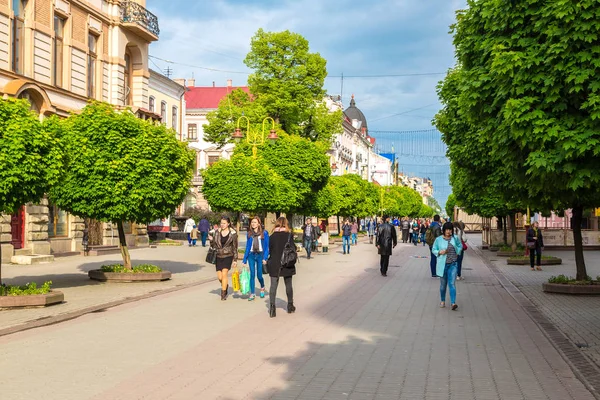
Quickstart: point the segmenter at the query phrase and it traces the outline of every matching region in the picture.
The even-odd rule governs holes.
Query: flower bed
[[[552,276],[547,283],[542,284],[544,292],[561,294],[582,295],[600,295],[600,275],[595,280],[588,276],[586,280],[580,281],[576,280],[575,278],[563,275]]]
[[[513,256],[508,259],[507,262],[508,265],[530,265],[530,258],[527,256]],[[541,261],[541,265],[558,265],[562,264],[562,259],[557,257],[549,256],[542,256]]]
[[[169,239],[164,239],[162,240],[150,242],[150,245],[161,246],[182,246],[183,244],[182,242]]]
[[[91,279],[106,282],[137,282],[160,281],[169,280],[171,277],[171,272],[162,270],[161,268],[155,265],[145,264],[135,266],[131,269],[126,269],[122,264],[114,264],[102,266],[101,269],[89,271],[88,275]]]
[[[18,286],[4,285],[0,286],[0,308],[34,307],[46,306],[63,302],[64,300],[64,294],[61,292],[51,290],[52,281],[48,281],[38,288],[36,283],[28,283],[22,286]]]

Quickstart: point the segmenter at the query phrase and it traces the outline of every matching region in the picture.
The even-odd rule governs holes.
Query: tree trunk
[[[286,216],[287,217],[290,229],[294,230],[293,229],[293,225],[294,213],[287,213]]]
[[[507,218],[508,217],[505,216],[501,217],[503,222],[502,223],[503,237],[504,245],[507,246],[508,246],[508,242],[507,223]]]
[[[516,217],[515,213],[514,213],[509,214],[509,215],[511,227],[511,247],[513,252],[517,250],[517,234],[516,221]]]
[[[340,221],[339,215],[335,217],[337,217],[337,227],[338,235],[341,236]]]
[[[577,272],[576,277],[577,280],[582,281],[587,279],[587,273],[584,256],[583,250],[582,233],[581,227],[583,215],[583,206],[575,206],[572,210],[573,214],[572,225],[574,239],[576,268]]]
[[[237,215],[236,228],[236,232],[238,236],[238,240],[240,236],[241,226],[241,212],[238,212]]]
[[[126,240],[124,229],[122,220],[117,222],[119,236],[120,248],[124,263],[124,267],[128,269],[132,269],[131,261]]]
[[[282,213],[278,211],[274,214],[276,215],[276,219],[280,218],[281,214]]]

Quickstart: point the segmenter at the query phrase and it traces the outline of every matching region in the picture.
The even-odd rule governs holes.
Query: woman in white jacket
[[[436,239],[432,248],[432,252],[437,258],[436,273],[440,278],[440,294],[441,300],[440,307],[444,308],[446,301],[446,292],[448,286],[450,288],[451,310],[459,309],[456,303],[456,288],[455,283],[458,271],[458,258],[462,252],[462,243],[459,237],[454,234],[454,225],[450,222],[446,222],[443,226],[442,230],[443,234]]]
[[[184,233],[186,233],[189,246],[191,247],[192,246],[192,242],[191,233],[195,224],[195,221],[191,217],[186,220],[184,228]]]

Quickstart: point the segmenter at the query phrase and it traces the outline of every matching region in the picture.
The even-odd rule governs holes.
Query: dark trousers
[[[464,249],[458,257],[457,264],[457,276],[460,277],[461,277],[462,267],[462,265],[464,257]]]
[[[530,254],[530,264],[531,268],[534,268],[534,262],[535,260],[535,265],[540,266],[541,266],[541,249],[537,248],[535,249],[531,249],[529,250]]]
[[[407,242],[409,238],[409,230],[407,229],[402,229],[402,239],[403,243],[407,243]]]
[[[380,264],[380,270],[382,274],[387,274],[389,263],[390,255],[381,255]]]
[[[437,258],[431,251],[431,247],[430,250],[430,256],[431,256],[430,260],[430,264],[431,276],[433,277],[437,276],[436,268],[437,264]]]
[[[206,245],[207,238],[208,236],[208,232],[201,232],[201,236],[202,246],[205,247]]]
[[[279,280],[278,277],[271,277],[271,283],[269,293],[269,301],[271,306],[275,306],[276,299]],[[293,304],[293,295],[292,276],[288,277],[283,277],[286,289],[286,293],[288,302],[288,304]]]

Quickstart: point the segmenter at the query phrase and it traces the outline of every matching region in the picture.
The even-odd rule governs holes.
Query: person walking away
[[[433,252],[432,249],[436,239],[442,235],[440,220],[440,216],[435,214],[434,220],[430,225],[426,233],[426,242],[430,249],[430,268],[432,279],[437,277],[436,271],[436,267],[437,263],[436,256]]]
[[[455,310],[459,308],[456,302],[456,288],[455,283],[457,275],[458,261],[458,257],[462,252],[462,244],[460,239],[454,233],[454,225],[449,222],[444,224],[443,229],[443,235],[438,237],[434,243],[432,251],[436,256],[436,273],[440,278],[440,299],[441,297],[440,307],[444,309],[446,302],[446,296],[447,286],[450,290],[451,309]]]
[[[403,243],[408,243],[410,225],[407,217],[404,217],[401,223],[402,239]]]
[[[420,234],[420,240],[423,246],[427,245],[426,244],[425,238],[426,240],[427,225],[426,225],[424,220],[421,221],[419,232]]]
[[[409,222],[408,240],[409,245],[411,243],[412,243],[413,232],[412,223],[409,219],[408,223]]]
[[[380,256],[380,271],[382,276],[386,277],[389,266],[389,260],[392,253],[392,249],[396,247],[397,241],[396,229],[390,222],[390,218],[386,216],[384,219],[384,223],[380,225],[377,240],[378,253]]]
[[[255,215],[250,222],[250,229],[248,230],[247,237],[246,247],[243,259],[243,265],[249,264],[250,274],[250,294],[249,301],[255,300],[255,281],[257,278],[261,287],[260,298],[265,298],[265,284],[262,270],[263,264],[266,264],[269,253],[269,237],[268,232],[264,230],[259,217]]]
[[[206,247],[206,243],[209,231],[210,231],[210,223],[207,218],[206,219],[205,217],[200,220],[199,225],[199,230],[201,238],[202,247]]]
[[[307,259],[310,259],[313,245],[313,241],[316,240],[316,232],[311,222],[311,218],[307,218],[305,224],[302,228],[303,232],[303,237],[302,242],[307,254]]]
[[[228,293],[228,274],[229,270],[236,267],[238,254],[238,239],[237,235],[231,227],[231,220],[227,217],[222,217],[219,229],[215,231],[211,244],[217,251],[216,264],[217,277],[221,283],[221,300],[223,301],[227,299]]]
[[[346,219],[343,224],[342,227],[342,234],[343,250],[343,254],[349,254],[350,252],[351,237],[352,231],[352,227],[350,224],[348,219]]]
[[[184,233],[186,233],[188,242],[188,244],[191,248],[192,244],[192,242],[191,233],[195,224],[195,222],[191,217],[187,219],[184,226]]]
[[[190,232],[190,236],[192,241],[192,246],[195,247],[197,242],[198,236],[198,230],[196,225],[193,225],[193,228],[191,234]]]
[[[374,219],[370,218],[367,224],[367,230],[369,239],[369,243],[372,244],[373,242],[375,231],[375,224],[376,226]]]
[[[295,263],[283,266],[281,262],[286,243],[290,244],[295,251],[295,246],[291,230],[285,217],[279,217],[276,222],[275,227],[269,241],[269,258],[267,262],[267,268],[270,278],[269,303],[269,314],[271,318],[276,317],[276,301],[279,278],[283,277],[285,285],[288,303],[287,310],[288,314],[294,313],[297,309],[294,305],[293,293],[292,278],[296,273]]]
[[[352,224],[351,230],[352,238],[352,245],[357,245],[358,225],[356,221],[355,220]]]
[[[318,241],[321,235],[321,230],[317,223],[318,222],[317,218],[316,218],[312,220],[312,225],[315,232],[315,237],[313,238],[312,245],[313,251],[318,253]]]
[[[542,252],[544,248],[543,236],[541,231],[539,228],[539,224],[536,220],[528,230],[526,240],[527,246],[529,250],[530,256],[530,267],[533,272],[536,268],[538,271],[542,271],[541,264],[541,260]],[[535,263],[535,269],[534,266],[534,261]]]

